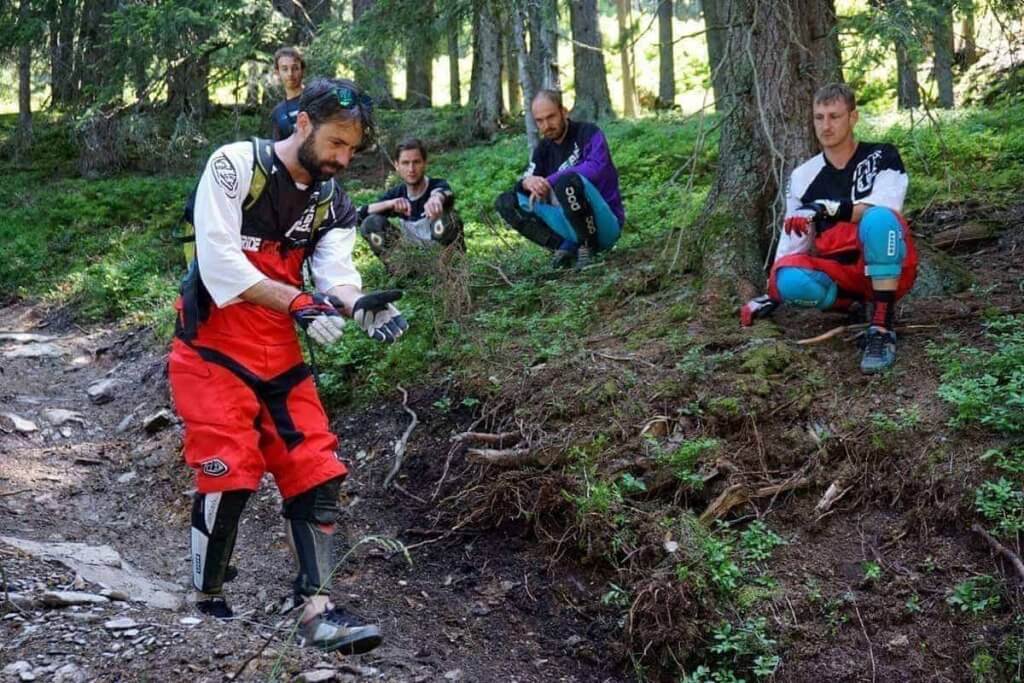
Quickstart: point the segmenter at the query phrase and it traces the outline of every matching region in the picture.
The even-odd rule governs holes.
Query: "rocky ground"
[[[180,428],[169,409],[162,350],[148,329],[82,328],[58,313],[13,304],[0,310],[0,582],[6,592],[0,612],[0,681],[219,681],[223,680],[458,681],[594,681],[622,679],[603,656],[602,637],[575,604],[593,599],[586,575],[553,575],[545,550],[514,535],[466,533],[441,537],[426,514],[436,481],[418,477],[416,466],[402,471],[396,487],[384,492],[381,483],[392,462],[394,441],[404,432],[410,418],[400,403],[338,418],[335,425],[343,437],[343,454],[354,466],[346,491],[346,541],[340,544],[334,591],[339,601],[380,622],[386,643],[370,655],[351,658],[302,650],[291,641],[294,613],[286,613],[293,568],[280,523],[278,494],[269,480],[250,503],[241,526],[235,561],[241,574],[229,587],[238,618],[224,624],[203,616],[189,607],[187,531],[192,481],[180,458]],[[409,402],[420,422],[408,444],[408,459],[429,461],[436,478],[459,417],[431,408],[435,396],[413,392]]]

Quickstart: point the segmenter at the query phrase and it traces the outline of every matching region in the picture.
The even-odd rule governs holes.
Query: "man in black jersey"
[[[303,81],[305,66],[305,61],[300,51],[294,47],[282,47],[275,52],[274,59],[274,70],[285,91],[285,100],[281,102],[271,112],[272,136],[273,141],[282,140],[290,136],[294,130],[296,118],[299,110],[299,103],[303,88]]]
[[[367,241],[374,253],[386,263],[388,253],[400,239],[425,247],[435,244],[446,246],[462,239],[462,224],[454,210],[455,196],[446,179],[427,177],[427,149],[420,139],[407,139],[396,147],[394,167],[403,182],[389,189],[370,204],[359,209],[361,222],[359,232]],[[390,220],[397,219],[398,228]]]
[[[909,180],[898,152],[891,144],[858,142],[853,135],[858,116],[854,92],[844,84],[832,84],[822,87],[814,97],[814,129],[823,151],[793,170],[786,195],[787,208],[774,263],[769,280],[769,293],[748,302],[741,309],[741,324],[748,325],[783,302],[826,310],[849,311],[853,305],[870,302],[871,312],[860,369],[867,374],[881,372],[895,362],[896,338],[893,321],[896,301],[910,290],[916,278],[917,256],[907,225],[901,214]]]
[[[531,103],[531,112],[542,138],[533,151],[529,165],[514,189],[499,196],[494,204],[500,216],[514,229],[528,239],[554,252],[552,266],[558,268],[574,264],[578,270],[590,264],[595,253],[612,248],[620,236],[625,220],[617,170],[612,160],[606,137],[595,124],[570,120],[559,91],[541,89]]]

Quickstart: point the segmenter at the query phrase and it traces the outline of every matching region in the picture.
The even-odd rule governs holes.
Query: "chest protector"
[[[273,141],[253,137],[251,141],[254,150],[252,178],[248,194],[243,201],[241,233],[244,241],[248,236],[261,235],[279,243],[282,252],[300,248],[304,250],[304,259],[311,254],[319,229],[327,218],[337,191],[335,180],[331,179],[321,182],[309,198],[305,211],[312,209],[312,218],[307,236],[293,238],[285,233],[289,226],[276,225],[275,199],[267,189],[270,184],[273,165]],[[199,325],[209,317],[212,299],[202,282],[195,250],[194,208],[196,193],[194,188],[185,203],[180,230],[174,234],[174,239],[182,245],[187,269],[180,283],[180,309],[176,323],[175,335],[185,341],[191,341],[196,337]]]

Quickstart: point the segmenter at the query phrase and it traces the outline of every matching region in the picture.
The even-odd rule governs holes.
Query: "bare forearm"
[[[244,301],[264,306],[278,312],[287,313],[291,302],[301,291],[290,285],[267,278],[258,282],[241,293],[240,298]]]
[[[386,213],[394,210],[394,200],[386,200],[369,204],[366,208],[367,212],[373,214]]]
[[[853,206],[850,222],[855,223],[859,223],[863,215],[867,209],[871,208],[872,205],[864,203],[855,203]]]

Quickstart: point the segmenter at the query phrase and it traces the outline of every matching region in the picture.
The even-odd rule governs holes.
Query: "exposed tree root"
[[[408,407],[408,394],[402,386],[397,386],[403,396],[403,407],[412,419],[401,438],[396,442],[394,450],[395,456],[392,467],[385,479],[383,483],[383,488],[388,488],[394,478],[398,473],[403,463],[405,451],[407,446],[410,435],[418,423],[418,415]]]
[[[490,433],[468,431],[452,436],[450,440],[454,442],[475,442],[501,446],[506,442],[514,439],[518,441],[522,439],[522,434],[519,432],[503,432],[494,434]]]
[[[1024,581],[1024,563],[1017,554],[1002,544],[993,537],[979,524],[975,524],[970,528],[977,533],[982,536],[995,552],[1004,556],[1013,566],[1021,580]]]
[[[701,523],[707,525],[716,520],[721,518],[734,508],[747,503],[755,499],[774,496],[786,491],[798,489],[810,484],[812,479],[805,477],[799,478],[754,489],[744,484],[736,484],[728,487],[707,507],[700,517]]]
[[[476,463],[504,467],[515,467],[530,464],[536,464],[540,462],[539,457],[528,448],[510,448],[506,449],[467,449],[469,460]]]

